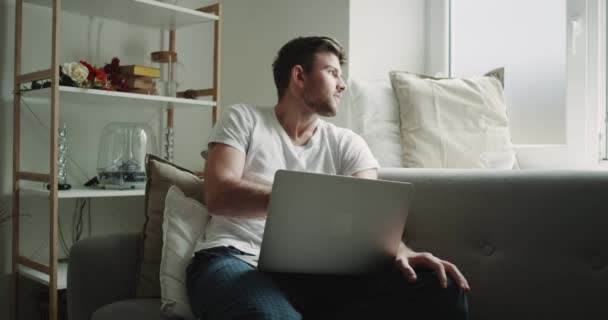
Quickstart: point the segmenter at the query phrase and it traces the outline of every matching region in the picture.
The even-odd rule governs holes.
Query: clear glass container
[[[145,167],[145,158],[147,153],[157,154],[156,140],[150,126],[144,123],[112,122],[104,127],[100,139],[98,153],[98,164],[97,169],[100,188],[117,189],[127,189],[144,188],[146,180]]]
[[[150,61],[153,66],[160,69],[160,78],[155,80],[155,88],[160,96],[176,97],[179,88],[182,83],[186,73],[186,69],[185,65],[179,62],[177,53],[170,51],[157,51],[159,52],[152,52]]]

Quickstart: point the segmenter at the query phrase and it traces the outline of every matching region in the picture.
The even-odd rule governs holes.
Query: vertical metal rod
[[[13,99],[13,173],[12,181],[13,183],[12,190],[12,239],[11,288],[12,294],[9,302],[11,311],[10,319],[18,320],[19,311],[18,304],[19,300],[18,298],[19,294],[18,281],[19,276],[18,272],[19,242],[19,235],[20,223],[19,219],[20,205],[19,200],[20,196],[19,189],[19,179],[18,174],[20,170],[20,102],[21,95],[18,79],[21,73],[22,14],[23,4],[23,0],[17,0],[15,14],[15,37],[14,60],[14,76]]]
[[[50,224],[49,247],[49,267],[50,271],[49,278],[49,320],[57,320],[58,314],[58,303],[57,280],[58,263],[57,244],[58,218],[58,177],[57,158],[59,118],[59,57],[60,43],[59,36],[60,26],[61,0],[53,0],[52,21],[52,52],[51,69],[52,73],[51,102],[51,122],[50,135],[51,139],[50,154]]]
[[[214,22],[214,57],[213,80],[213,87],[214,91],[213,98],[217,105],[213,107],[212,120],[212,124],[215,125],[219,115],[219,110],[220,88],[219,90],[220,75],[219,71],[220,65],[220,45],[221,29],[220,25],[221,13],[221,5],[217,3],[214,10],[219,19]]]
[[[167,115],[167,127],[169,128],[173,128],[174,124],[174,113],[173,104],[169,102],[168,106]],[[175,30],[170,30],[169,33],[169,51],[174,52],[176,51],[176,34]],[[167,67],[170,69],[170,73],[168,81],[170,82],[174,80],[173,76],[173,67],[169,65]],[[173,62],[167,62],[170,64]],[[174,62],[174,66],[176,65]]]

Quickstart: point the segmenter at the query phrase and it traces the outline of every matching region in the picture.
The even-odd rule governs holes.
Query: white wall
[[[392,70],[400,70],[421,73],[425,72],[427,60],[426,43],[425,37],[426,23],[425,15],[426,1],[422,0],[378,0],[374,1],[362,0],[350,0],[350,23],[349,34],[350,44],[349,49],[350,73],[353,78],[370,80],[388,77],[388,72]]]
[[[226,106],[236,103],[243,102],[265,106],[274,106],[277,101],[276,89],[273,81],[271,65],[280,47],[288,41],[298,36],[323,35],[335,38],[347,49],[349,45],[348,28],[349,21],[348,12],[348,0],[325,1],[321,0],[258,0],[254,1],[242,0],[223,0],[224,16],[222,26],[222,43],[221,87],[222,93],[221,97],[222,105]],[[348,65],[343,71],[348,75]]]

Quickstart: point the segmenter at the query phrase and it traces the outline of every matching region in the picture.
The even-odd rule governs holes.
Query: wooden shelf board
[[[62,11],[65,11],[89,16],[106,18],[131,24],[173,30],[188,26],[215,21],[219,19],[217,15],[205,13],[195,10],[165,3],[154,0],[61,0]],[[24,0],[25,3],[51,8],[53,0]]]
[[[58,198],[66,199],[71,198],[91,198],[114,197],[139,196],[145,196],[145,189],[112,190],[81,187],[82,188],[73,188],[69,190],[58,191]],[[21,190],[28,193],[32,193],[43,196],[48,196],[51,194],[48,190],[40,188],[22,187]]]
[[[47,286],[49,285],[49,275],[25,266],[19,264],[18,269],[20,274],[27,278]],[[67,276],[68,262],[58,262],[57,279],[57,290],[67,289]]]
[[[59,90],[60,92],[59,96],[60,102],[71,102],[83,105],[100,105],[105,106],[113,104],[117,104],[121,106],[164,107],[168,103],[172,103],[173,108],[196,107],[211,107],[216,105],[216,102],[207,100],[188,99],[153,95],[139,94],[123,92],[78,88],[66,86],[60,86]],[[29,99],[35,103],[50,103],[51,88],[44,88],[36,90],[23,91],[21,96],[25,99]]]

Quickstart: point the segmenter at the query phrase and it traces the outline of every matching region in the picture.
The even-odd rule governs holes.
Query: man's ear
[[[305,71],[301,65],[295,65],[291,70],[291,81],[298,87],[303,87],[306,78],[306,74]]]

